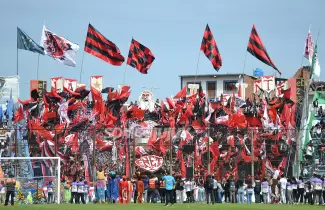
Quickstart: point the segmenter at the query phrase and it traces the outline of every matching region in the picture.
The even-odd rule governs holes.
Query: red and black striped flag
[[[87,36],[86,38],[84,51],[85,51],[109,63],[116,66],[121,66],[125,59],[124,58],[120,53],[120,51],[118,47],[112,42],[107,39],[90,24],[89,23],[88,29]]]
[[[137,69],[140,73],[145,74],[147,74],[148,69],[150,68],[155,58],[150,49],[141,44],[137,41],[133,39],[132,40],[130,47],[127,63],[129,65]]]
[[[269,56],[263,43],[259,36],[255,27],[255,25],[253,25],[253,26],[248,44],[247,51],[249,52],[255,57],[264,63],[270,66],[279,72],[280,75],[281,73],[277,68]]]
[[[222,60],[216,43],[208,24],[207,25],[204,34],[201,46],[201,50],[211,62],[215,70],[217,71],[221,68],[222,64]]]

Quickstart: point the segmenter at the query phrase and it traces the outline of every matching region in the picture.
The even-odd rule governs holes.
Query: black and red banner
[[[90,24],[89,23],[88,29],[87,36],[86,38],[84,51],[85,51],[109,63],[116,66],[121,66],[125,59],[124,58],[120,53],[119,49],[114,43],[110,41],[99,32]]]

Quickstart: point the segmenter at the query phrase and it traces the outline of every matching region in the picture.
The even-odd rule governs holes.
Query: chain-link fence
[[[322,136],[313,142],[314,153],[311,161],[306,153],[306,149],[301,142],[296,141],[299,132],[307,132],[304,130],[290,129],[281,129],[277,130],[254,128],[232,129],[222,125],[214,127],[208,127],[204,125],[191,126],[191,129],[172,129],[162,126],[158,126],[153,123],[141,124],[128,124],[129,129],[116,128],[106,129],[92,129],[76,128],[70,129],[64,128],[47,130],[43,129],[24,129],[0,130],[0,153],[2,157],[60,157],[62,161],[61,166],[61,176],[85,176],[91,181],[94,177],[96,168],[103,167],[108,170],[113,170],[120,174],[126,174],[130,176],[136,171],[147,172],[182,174],[190,177],[202,175],[208,171],[222,177],[227,174],[232,173],[239,177],[250,175],[271,175],[276,169],[288,175],[300,175],[292,173],[292,167],[299,164],[304,171],[304,166],[315,162],[321,164],[323,163]],[[40,163],[47,167],[52,163]],[[151,155],[151,159],[142,158]],[[297,155],[302,153],[302,159]]]

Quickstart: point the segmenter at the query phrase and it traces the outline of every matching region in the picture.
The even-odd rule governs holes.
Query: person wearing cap
[[[7,179],[5,184],[6,186],[6,197],[5,204],[3,205],[7,206],[9,202],[9,198],[10,198],[12,207],[14,204],[15,190],[16,180],[12,177],[15,177],[11,174],[10,174],[8,179]]]

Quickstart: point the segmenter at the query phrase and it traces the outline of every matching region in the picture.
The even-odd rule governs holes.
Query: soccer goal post
[[[61,166],[60,157],[0,157],[0,163],[1,174],[3,178],[0,177],[0,180],[6,180],[8,177],[8,175],[13,175],[20,185],[20,189],[21,197],[26,198],[28,193],[32,190],[38,194],[40,191],[45,197],[47,203],[49,198],[48,193],[53,194],[53,201],[60,205],[60,196],[61,188],[60,173],[61,175],[60,166]],[[47,188],[53,185],[53,189],[48,190]],[[52,185],[48,184],[52,181]]]

